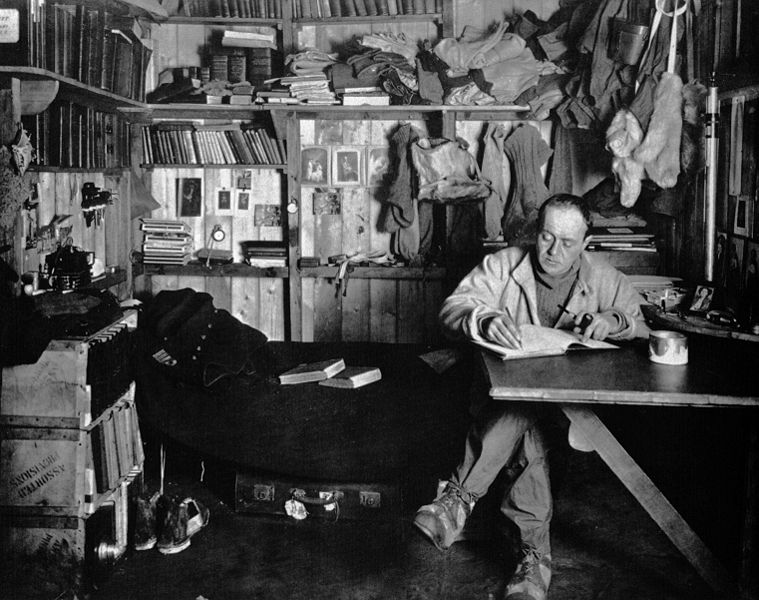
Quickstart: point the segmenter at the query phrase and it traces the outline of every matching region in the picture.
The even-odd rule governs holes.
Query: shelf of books
[[[432,16],[440,16],[443,8],[443,0],[295,0],[293,4],[294,20],[301,22],[315,20],[326,20],[338,18],[345,21],[355,22],[352,18],[378,17],[383,19],[400,18],[407,20],[414,17],[428,18]]]

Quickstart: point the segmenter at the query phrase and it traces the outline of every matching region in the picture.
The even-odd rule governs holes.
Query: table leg
[[[734,599],[736,590],[729,574],[713,555],[687,523],[635,461],[624,449],[595,413],[587,407],[574,405],[562,405],[562,409],[573,425],[577,427],[592,444],[594,449],[678,549],[693,566],[700,575],[714,590]]]
[[[753,414],[749,434],[747,458],[745,473],[745,483],[746,497],[744,509],[743,536],[742,544],[741,585],[742,599],[747,600],[753,600],[759,598],[758,556],[756,548],[757,542],[757,510],[759,510],[759,475],[757,471],[759,467],[759,419]]]

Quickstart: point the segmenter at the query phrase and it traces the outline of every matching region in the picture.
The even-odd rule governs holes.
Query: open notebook
[[[523,349],[515,349],[507,348],[495,343],[484,341],[475,341],[475,343],[497,354],[504,360],[559,355],[564,354],[568,351],[577,349],[584,350],[619,349],[614,345],[605,341],[589,340],[583,343],[580,336],[570,331],[526,324],[520,327],[522,336]]]

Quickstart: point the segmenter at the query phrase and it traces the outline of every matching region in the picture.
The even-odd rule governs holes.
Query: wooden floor
[[[186,600],[375,599],[452,600],[501,598],[505,579],[514,567],[510,540],[497,533],[492,538],[457,543],[446,554],[437,550],[411,528],[412,509],[398,524],[380,526],[346,520],[330,523],[315,519],[297,522],[284,518],[234,514],[228,501],[204,484],[184,478],[170,481],[166,490],[195,497],[208,505],[212,514],[209,526],[194,537],[190,548],[179,554],[167,557],[155,551],[131,552],[119,562],[112,576],[91,596],[91,600],[121,599],[146,600]],[[602,599],[607,600],[696,600],[713,598],[708,588],[596,455],[571,452],[556,494],[556,507],[552,530],[554,569],[550,600]]]

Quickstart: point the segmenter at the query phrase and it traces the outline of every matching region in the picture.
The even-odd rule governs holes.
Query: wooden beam
[[[562,409],[572,423],[592,444],[594,449],[678,549],[712,588],[729,598],[736,598],[737,590],[728,573],[712,554],[703,542],[647,475],[621,445],[593,411],[585,407],[562,405]]]

